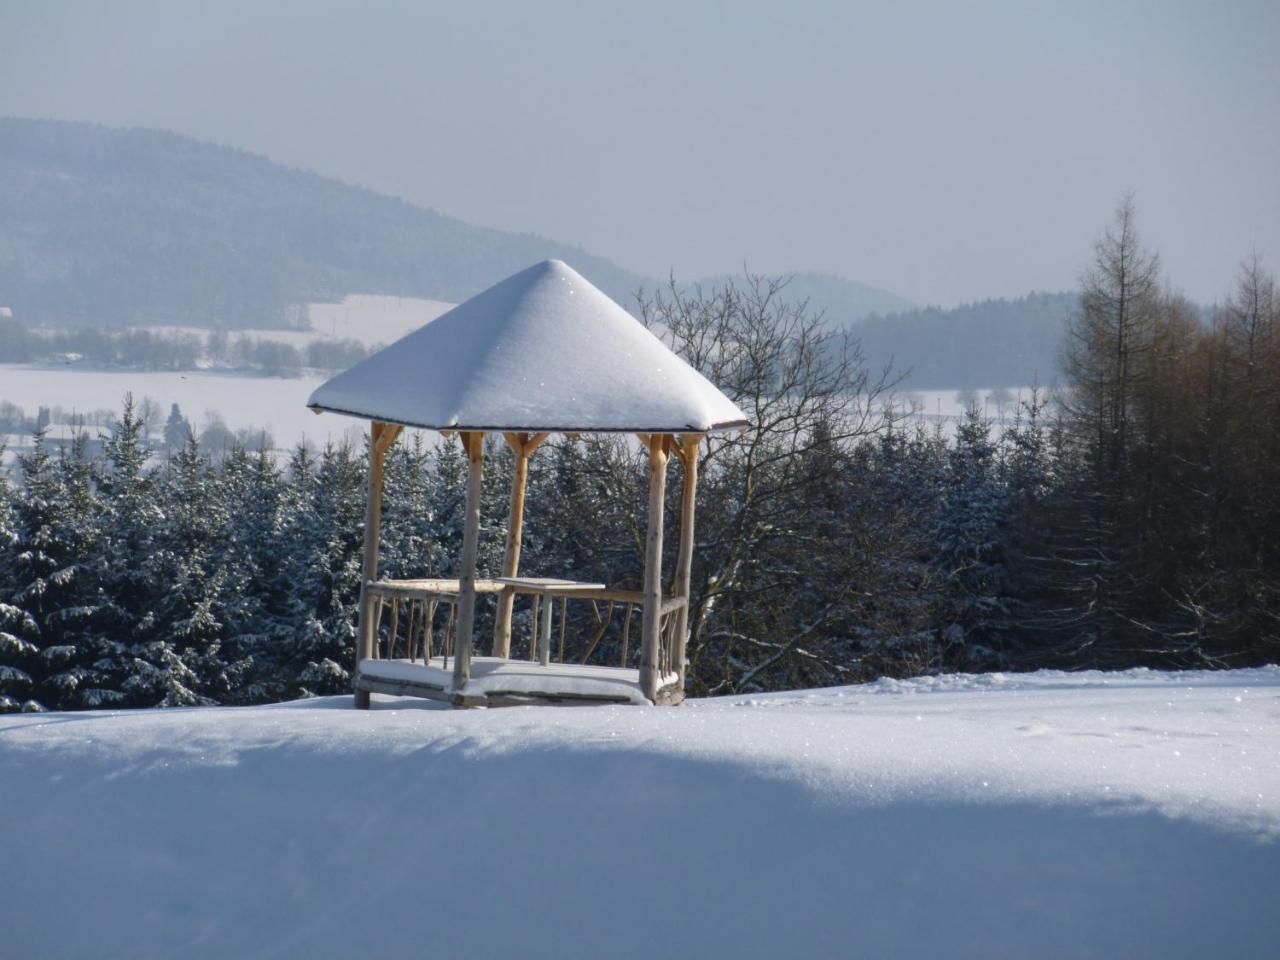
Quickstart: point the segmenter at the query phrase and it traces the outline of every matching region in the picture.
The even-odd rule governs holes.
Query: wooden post
[[[533,450],[545,440],[548,434],[504,433],[504,437],[515,458],[502,577],[514,577],[518,575],[521,548],[528,461]],[[514,590],[507,586],[499,595],[495,623],[492,653],[495,657],[509,658],[510,652]]]
[[[701,434],[684,434],[679,439],[677,451],[684,469],[684,478],[681,507],[680,536],[677,556],[674,589],[676,595],[684,598],[685,603],[676,613],[675,633],[672,655],[682,691],[685,679],[685,658],[688,628],[691,569],[694,541],[694,527],[699,448],[702,438]]]
[[[383,463],[385,453],[402,430],[401,426],[372,420],[370,439],[365,522],[360,595],[357,613],[355,664],[357,670],[361,660],[372,657],[377,620],[373,615],[371,598],[366,586],[377,579],[378,565]],[[354,696],[356,709],[369,709],[370,700],[368,691],[356,690]]]
[[[641,629],[641,645],[640,685],[642,694],[652,701],[656,700],[659,678],[659,654],[662,593],[662,579],[661,572],[666,469],[672,435],[655,434],[648,438],[649,468],[648,525],[647,529]]]
[[[538,645],[538,653],[539,663],[544,667],[549,665],[550,658],[551,633],[554,608],[554,598],[548,593],[543,600],[543,618],[541,624],[541,630]]]
[[[469,679],[474,627],[475,601],[475,579],[482,491],[482,467],[483,431],[461,431],[460,436],[469,461],[468,484],[465,513],[463,547],[459,576],[458,623],[454,654],[453,685],[455,691],[461,689]]]

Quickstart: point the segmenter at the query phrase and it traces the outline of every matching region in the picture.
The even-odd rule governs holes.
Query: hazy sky
[[[942,302],[1070,287],[1123,190],[1135,190],[1145,239],[1161,252],[1169,276],[1188,294],[1209,302],[1226,292],[1241,257],[1255,247],[1280,269],[1280,2],[851,3],[477,2],[91,2],[0,0],[0,114],[76,119],[169,129],[241,148],[408,199],[475,223],[537,233],[581,245],[643,272],[690,277],[724,271],[819,269],[888,288],[919,301]]]

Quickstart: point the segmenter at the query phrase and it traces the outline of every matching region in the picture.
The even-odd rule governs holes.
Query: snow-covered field
[[[207,371],[174,372],[82,369],[0,364],[0,400],[17,404],[33,415],[40,406],[60,406],[67,411],[120,410],[125,394],[131,392],[136,402],[151,396],[160,406],[163,420],[174,402],[199,430],[205,422],[207,413],[218,413],[232,430],[251,427],[270,430],[279,447],[289,449],[304,437],[320,445],[330,438],[338,441],[349,428],[364,426],[356,420],[333,416],[317,416],[304,406],[311,392],[326,378],[318,376],[291,378],[248,377]],[[68,434],[71,428],[55,424],[50,431],[55,438]],[[30,443],[30,438],[15,436],[9,442],[14,446]]]
[[[308,396],[329,374],[291,378],[248,376],[227,372],[203,370],[178,373],[128,370],[97,370],[74,366],[0,364],[0,400],[16,404],[32,415],[41,407],[61,407],[67,411],[119,410],[125,394],[131,392],[137,401],[148,396],[157,402],[166,416],[171,403],[176,403],[199,430],[210,414],[217,414],[231,430],[266,429],[275,440],[277,449],[287,451],[303,439],[318,445],[360,433],[364,424],[342,417],[313,415],[304,405]],[[356,339],[368,347],[388,344],[436,318],[454,305],[441,301],[381,295],[352,295],[337,303],[309,303],[307,313],[311,331],[249,330],[236,332],[302,347],[317,339]],[[901,392],[895,399],[896,405],[928,424],[938,423],[950,434],[970,399],[974,399],[999,430],[1016,414],[1018,399],[1030,396],[1030,388],[1011,387],[971,391],[943,390]],[[29,435],[0,435],[8,450],[7,459],[30,445]],[[207,329],[168,326],[147,329],[207,334]],[[70,434],[67,426],[53,425],[51,435],[56,438]]]
[[[272,328],[250,328],[231,332],[233,337],[244,336],[283,343],[302,348],[316,340],[355,339],[367,347],[389,344],[437,317],[455,305],[448,302],[418,298],[383,295],[362,294],[348,296],[341,301],[333,303],[310,303],[305,308],[310,330],[284,330]],[[174,325],[150,325],[140,328],[156,332],[189,333],[206,339],[210,332],[208,328]]]
[[[788,957],[1276,957],[1280,946],[1280,667],[1214,674],[1150,672],[961,676],[689,704],[682,708],[597,707],[448,712],[414,701],[379,698],[370,713],[353,711],[346,697],[255,708],[0,717],[0,840],[6,880],[0,902],[0,955],[7,957]]]
[[[267,429],[274,438],[278,449],[289,450],[303,438],[317,445],[368,429],[362,422],[332,415],[316,416],[304,406],[309,395],[328,375],[312,375],[293,378],[247,376],[211,371],[168,372],[124,370],[90,370],[74,367],[0,364],[0,400],[20,405],[32,416],[39,408],[59,406],[68,411],[120,410],[124,395],[131,392],[137,401],[149,396],[159,404],[164,416],[175,402],[199,430],[210,413],[217,413],[232,431],[249,428]],[[905,394],[899,400],[905,410],[913,403],[926,423],[941,422],[949,432],[964,409],[955,390]],[[0,436],[12,452],[30,445],[29,435]],[[70,428],[54,424],[50,434],[56,438],[68,435]],[[999,424],[995,403],[985,403],[989,416]],[[981,404],[993,391],[976,391]],[[1014,404],[1003,407],[1012,419]]]
[[[442,301],[382,295],[352,295],[337,303],[313,303],[308,306],[308,317],[315,334],[338,339],[357,339],[368,348],[377,344],[389,344],[434,319],[455,305]],[[312,340],[316,337],[311,334],[305,334]]]

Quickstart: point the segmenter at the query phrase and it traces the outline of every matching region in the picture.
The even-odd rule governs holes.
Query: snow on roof
[[[703,432],[749,424],[744,413],[711,383],[668,348],[652,332],[565,263],[550,259],[523,270],[463,303],[321,385],[307,401],[311,408],[423,428],[524,431],[643,432]]]

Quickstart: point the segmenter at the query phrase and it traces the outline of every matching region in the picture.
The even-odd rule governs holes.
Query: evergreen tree
[[[26,638],[40,648],[35,660],[27,664],[36,701],[55,708],[108,704],[118,699],[108,680],[97,667],[95,650],[87,640],[104,607],[97,589],[96,571],[88,555],[94,544],[96,505],[89,482],[84,437],[75,438],[70,453],[57,462],[47,451],[44,431],[36,433],[31,452],[18,459],[23,493],[15,502],[16,540],[13,547],[10,580],[12,601],[28,615],[35,634]]]
[[[145,567],[156,588],[152,613],[155,621],[148,657],[164,674],[160,706],[179,706],[213,702],[227,697],[231,689],[221,651],[223,630],[221,589],[226,573],[215,568],[215,545],[225,526],[225,516],[195,438],[191,438],[172,456],[164,470],[150,479],[161,513],[161,523]]]
[[[289,646],[295,612],[292,586],[284,576],[289,563],[288,551],[282,551],[287,500],[284,480],[269,451],[251,453],[237,447],[219,466],[215,491],[222,534],[215,545],[214,563],[221,581],[223,631],[223,662],[233,702],[259,702],[280,698],[289,685],[280,668],[281,652]]]
[[[0,470],[0,713],[17,711],[26,703],[34,690],[35,682],[32,673],[38,670],[38,628],[34,618],[24,609],[11,603],[17,586],[12,580],[16,565],[15,550],[19,539],[13,507],[12,492],[6,475]],[[43,434],[37,433],[37,444],[42,446]],[[4,445],[0,443],[0,462],[4,456]]]
[[[167,574],[161,529],[166,519],[158,501],[155,479],[145,468],[150,453],[144,443],[143,425],[130,396],[126,395],[122,415],[104,441],[104,458],[97,479],[103,502],[103,522],[93,556],[110,609],[110,618],[106,626],[101,661],[131,706],[179,705],[198,701],[199,680],[179,648],[173,644],[157,611],[170,585],[162,580]]]
[[[1001,523],[1007,512],[1007,492],[996,446],[991,439],[991,425],[974,404],[965,410],[948,453],[945,486],[936,533],[935,561],[952,595],[951,622],[945,626],[943,636],[947,643],[965,645],[976,660],[989,650],[1003,646],[1002,630],[1007,609],[1004,603],[1004,562]]]
[[[297,451],[289,471],[288,509],[281,528],[285,541],[294,544],[285,574],[294,598],[290,634],[280,653],[285,680],[286,695],[333,693],[349,690],[355,635],[355,618],[360,586],[362,530],[366,486],[364,469],[347,445],[328,444],[315,464],[304,450]]]
[[[190,422],[184,417],[177,403],[173,403],[163,430],[163,437],[167,448],[171,451],[181,450],[194,435]]]

